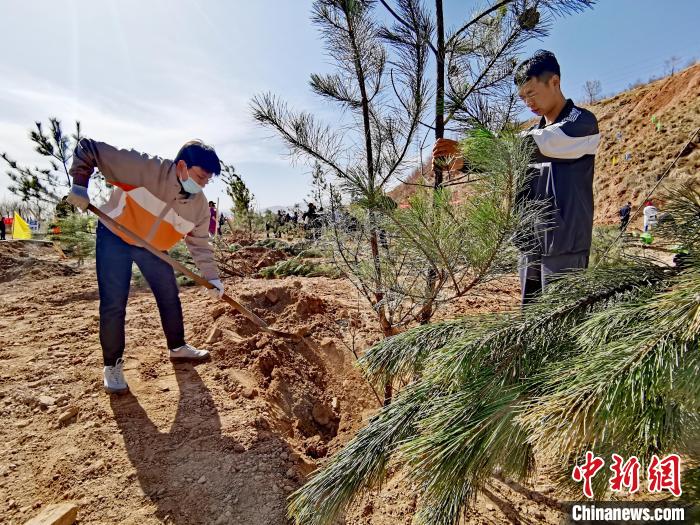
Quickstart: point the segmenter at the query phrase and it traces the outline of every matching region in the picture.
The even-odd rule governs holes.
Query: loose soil
[[[212,350],[212,361],[197,366],[169,363],[154,298],[148,290],[132,288],[127,314],[126,376],[132,393],[120,397],[104,394],[101,382],[102,359],[98,338],[98,295],[93,266],[79,268],[60,260],[51,246],[5,241],[0,244],[1,277],[0,288],[0,478],[0,523],[23,523],[50,504],[68,500],[79,505],[79,523],[286,524],[286,498],[320,464],[354,435],[377,409],[379,402],[360,374],[350,347],[362,352],[379,339],[375,320],[347,280],[326,278],[226,279],[227,289],[277,329],[306,333],[306,342],[290,342],[257,332],[250,322],[226,306],[212,301],[193,287],[184,287],[181,294],[189,343]],[[409,523],[413,501],[396,473],[385,487],[366,495],[339,521],[345,525]],[[488,498],[480,496],[469,523],[509,523],[512,513],[558,519],[556,511],[495,480]],[[517,279],[511,277],[490,285],[458,307],[461,311],[488,311],[517,304]],[[28,273],[15,270],[19,260]]]

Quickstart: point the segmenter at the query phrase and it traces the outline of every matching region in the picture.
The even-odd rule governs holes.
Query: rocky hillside
[[[617,222],[617,209],[628,199],[638,207],[646,195],[654,186],[691,135],[700,125],[700,63],[676,74],[622,93],[598,103],[589,108],[598,116],[601,133],[601,143],[597,153],[595,182],[596,208],[596,221],[600,223]],[[696,138],[694,144],[687,148],[664,182],[665,187],[695,177],[700,173],[700,139]]]

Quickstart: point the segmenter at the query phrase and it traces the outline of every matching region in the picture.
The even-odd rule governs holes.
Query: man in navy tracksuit
[[[541,116],[540,121],[523,134],[533,141],[534,157],[530,165],[532,179],[520,198],[541,202],[543,219],[534,227],[531,243],[527,243],[520,255],[519,268],[523,304],[527,304],[545,288],[555,274],[587,267],[591,248],[594,206],[593,193],[594,159],[600,137],[596,117],[589,111],[577,107],[562,94],[560,84],[560,68],[555,56],[549,51],[540,50],[516,68],[514,79],[521,98],[534,113]]]
[[[560,67],[553,53],[539,49],[534,55],[517,66],[513,77],[521,98],[533,112],[542,117],[538,123],[522,134],[533,142],[534,155],[531,163],[529,184],[519,197],[521,203],[536,201],[541,208],[541,218],[532,230],[518,235],[520,251],[519,270],[523,305],[531,302],[551,281],[554,274],[560,274],[570,269],[587,268],[591,246],[594,204],[593,191],[594,157],[600,139],[597,120],[591,112],[577,107],[562,94],[560,84]],[[440,138],[433,149],[433,158],[459,155],[456,142]]]

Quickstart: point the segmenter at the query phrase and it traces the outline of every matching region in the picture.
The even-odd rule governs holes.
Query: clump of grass
[[[288,276],[323,277],[338,278],[341,274],[336,268],[330,265],[306,260],[298,256],[291,259],[280,261],[274,265],[263,268],[258,272],[262,277],[270,279]]]
[[[320,258],[326,255],[318,246],[314,241],[304,240],[298,242],[292,243],[276,238],[270,238],[256,241],[254,246],[282,251],[290,255],[306,258]]]
[[[283,251],[287,251],[291,248],[289,243],[281,239],[275,238],[270,238],[266,239],[262,239],[255,242],[254,246]]]

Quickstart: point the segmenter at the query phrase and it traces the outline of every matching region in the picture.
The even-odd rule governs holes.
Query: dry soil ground
[[[106,396],[101,387],[101,351],[98,339],[98,295],[93,266],[76,269],[45,245],[3,241],[0,246],[0,523],[23,523],[50,504],[67,500],[79,504],[78,523],[284,524],[286,499],[315,467],[351,438],[378,406],[377,399],[360,375],[353,354],[344,346],[353,340],[361,350],[378,339],[372,312],[359,305],[353,287],[343,279],[291,278],[271,281],[247,277],[227,280],[228,289],[277,328],[308,330],[310,345],[292,344],[256,332],[245,319],[189,287],[181,291],[186,327],[190,343],[212,350],[213,361],[195,367],[184,364],[173,366],[167,359],[155,301],[148,289],[132,289],[127,315],[126,376],[132,392],[124,396]],[[494,479],[485,495],[480,496],[467,523],[558,523],[559,515],[542,478],[538,482],[539,493]],[[396,472],[385,486],[363,497],[340,521],[345,525],[410,523],[414,500]],[[516,279],[507,277],[458,306],[463,311],[501,309],[517,303]],[[207,343],[213,326],[220,331]]]

